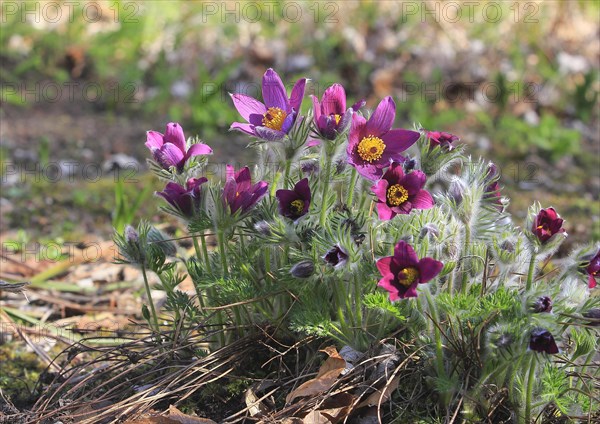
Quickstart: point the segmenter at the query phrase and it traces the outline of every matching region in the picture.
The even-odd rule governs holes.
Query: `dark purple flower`
[[[538,239],[542,244],[546,243],[551,237],[558,233],[562,233],[565,231],[562,227],[564,220],[559,217],[554,208],[551,207],[546,209],[541,209],[534,219],[531,231]]]
[[[600,277],[600,249],[596,254],[590,261],[585,270],[588,275],[588,288],[595,288],[597,284],[596,279]]]
[[[351,121],[353,112],[359,109],[364,105],[364,101],[358,102],[350,109],[346,109],[346,96],[344,88],[337,83],[326,89],[320,103],[317,97],[310,95],[313,103],[314,119],[318,134],[322,137],[329,140],[333,140],[348,127]],[[316,144],[313,141],[312,145]]]
[[[500,186],[498,180],[499,175],[497,166],[493,163],[490,162],[489,164],[487,173],[485,179],[486,186],[484,196],[483,194],[483,199],[491,201],[498,209],[502,210],[503,206],[501,199]]]
[[[425,190],[422,189],[426,181],[426,176],[423,172],[416,170],[405,175],[402,164],[394,161],[379,181],[371,187],[372,191],[377,195],[377,207],[379,219],[383,220],[387,220],[391,219],[398,214],[409,214],[413,208],[418,209],[428,209],[434,206],[434,202],[432,196]]]
[[[262,199],[267,193],[268,187],[268,183],[264,181],[260,181],[253,185],[251,179],[249,168],[245,167],[235,173],[233,166],[227,164],[227,179],[223,191],[222,201],[224,206],[229,208],[231,213],[235,214],[239,209],[242,214],[248,211]]]
[[[164,135],[155,131],[147,131],[147,141],[145,144],[151,151],[155,160],[166,170],[173,166],[177,168],[177,172],[181,173],[185,164],[189,158],[200,155],[205,155],[212,154],[212,149],[205,144],[201,143],[192,144],[188,150],[182,127],[177,123],[171,122],[167,124],[166,130]]]
[[[592,321],[587,323],[586,325],[595,326],[600,326],[600,309],[598,308],[592,308],[587,311],[582,313],[583,317],[592,319]]]
[[[553,303],[551,298],[547,296],[542,296],[537,299],[536,300],[531,306],[532,311],[536,313],[548,313],[552,311],[552,309]]]
[[[269,68],[264,74],[262,82],[262,91],[264,103],[243,94],[231,94],[234,105],[240,114],[248,123],[234,122],[229,129],[235,129],[268,141],[281,141],[293,126],[300,108],[304,94],[306,79],[304,78],[297,81],[292,90],[290,98],[287,97],[286,89],[280,77],[273,69]]]
[[[197,179],[193,178],[188,179],[185,187],[173,182],[168,182],[163,192],[157,192],[156,194],[162,197],[175,208],[181,211],[184,216],[189,218],[193,217],[196,209],[200,206],[201,198],[201,185],[207,182],[207,178],[202,177]]]
[[[553,337],[551,333],[547,330],[543,328],[536,328],[531,332],[529,346],[530,349],[537,352],[544,352],[548,354],[555,354],[559,352],[559,350]]]
[[[323,258],[326,263],[336,268],[344,265],[348,258],[348,254],[338,245],[337,245],[331,249],[327,252]]]
[[[432,258],[427,257],[419,260],[413,248],[406,242],[400,241],[395,247],[393,256],[381,258],[376,264],[383,278],[378,283],[378,285],[388,291],[390,301],[395,301],[402,298],[417,297],[417,285],[426,283],[432,279],[440,273],[443,267],[443,263]]]
[[[428,131],[426,129],[424,133],[430,144],[430,150],[437,146],[439,146],[443,149],[450,151],[454,148],[451,143],[459,141],[459,137],[455,135],[446,132],[434,131]]]
[[[418,132],[402,129],[391,129],[395,118],[396,105],[389,95],[381,101],[371,116],[368,121],[363,117],[357,114],[353,115],[347,148],[348,162],[356,168],[358,172],[366,178],[373,180],[379,179],[383,174],[383,168],[387,167],[392,160],[402,162],[404,158],[401,154],[418,140],[420,136]]]
[[[279,203],[279,210],[280,214],[295,221],[306,214],[308,212],[311,200],[311,193],[307,178],[304,178],[297,183],[292,190],[281,189],[276,191],[276,196]]]

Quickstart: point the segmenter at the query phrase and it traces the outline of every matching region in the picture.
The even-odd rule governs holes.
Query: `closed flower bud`
[[[257,232],[263,235],[268,236],[271,234],[271,228],[268,222],[267,222],[263,220],[255,223],[254,228]]]
[[[509,240],[504,240],[500,246],[501,249],[510,253],[514,252],[515,250],[515,243]]]
[[[581,314],[585,317],[593,320],[586,325],[595,326],[600,326],[600,308],[593,308]]]
[[[543,352],[549,354],[555,354],[559,352],[559,350],[554,339],[553,335],[547,330],[543,328],[536,328],[531,332],[529,346],[530,349],[537,352]]]
[[[546,296],[540,296],[531,306],[531,310],[536,313],[548,313],[552,311],[552,307],[553,303],[550,297]]]
[[[416,165],[416,163],[415,159],[407,158],[403,163],[403,168],[405,173],[408,173],[414,169]]]
[[[429,224],[424,225],[420,232],[420,238],[422,239],[426,237],[437,238],[438,238],[439,234],[439,229],[436,225],[432,223],[427,223]]]
[[[314,264],[311,260],[306,260],[295,264],[290,270],[291,275],[296,278],[308,278],[313,274],[314,270]]]
[[[130,225],[127,225],[125,228],[124,233],[126,241],[131,244],[135,244],[139,243],[139,235],[137,231]]]

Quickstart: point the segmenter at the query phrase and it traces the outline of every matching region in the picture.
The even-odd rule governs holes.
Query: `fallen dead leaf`
[[[184,414],[175,407],[171,405],[169,408],[169,415],[167,416],[162,415],[144,416],[132,420],[128,420],[125,424],[218,424],[214,421],[209,419]]]
[[[400,376],[396,376],[384,387],[383,394],[379,389],[374,392],[366,399],[357,406],[357,408],[361,408],[365,406],[375,406],[386,402],[390,399],[393,392],[398,388],[399,384]]]
[[[322,350],[330,356],[321,367],[318,374],[315,378],[305,382],[289,394],[286,398],[286,403],[288,404],[298,397],[303,397],[312,396],[316,394],[321,393],[329,389],[335,382],[345,368],[346,364],[345,360],[339,355],[335,347],[329,347]]]

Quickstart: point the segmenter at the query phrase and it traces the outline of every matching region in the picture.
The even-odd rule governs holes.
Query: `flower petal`
[[[397,214],[384,202],[378,202],[376,206],[377,206],[377,210],[379,219],[383,221],[392,219]]]
[[[234,130],[238,130],[247,134],[251,135],[255,135],[254,127],[255,126],[251,124],[247,124],[236,122],[234,122],[230,127],[229,131]]]
[[[443,267],[443,263],[432,258],[427,257],[420,260],[418,264],[418,267],[420,275],[420,283],[425,283],[429,281],[439,274]]]
[[[303,100],[305,89],[306,82],[306,78],[302,78],[297,81],[292,90],[289,102],[294,111],[299,112],[301,104]]]
[[[386,203],[387,199],[387,192],[389,185],[390,185],[388,180],[384,178],[380,180],[374,185],[370,188],[377,197],[380,202],[385,203]]]
[[[177,123],[170,122],[167,125],[166,131],[164,135],[163,141],[166,143],[172,143],[180,149],[182,153],[186,151],[186,142],[183,130],[181,126]]]
[[[409,244],[402,240],[397,243],[394,249],[394,259],[399,267],[405,267],[414,266],[419,264],[419,260],[413,248]]]
[[[207,145],[203,143],[196,143],[191,146],[188,150],[186,154],[186,159],[189,158],[200,155],[209,155],[213,153],[212,149]]]
[[[281,141],[285,138],[286,134],[284,132],[271,129],[267,127],[262,126],[258,126],[254,128],[255,135],[260,138],[267,141]]]
[[[264,74],[262,82],[262,88],[264,103],[267,108],[273,107],[277,107],[287,112],[290,112],[289,103],[284,85],[280,77],[273,69],[269,68]]]
[[[420,190],[417,195],[411,198],[411,202],[413,207],[417,209],[429,209],[433,207],[435,203],[430,193],[425,190]]]
[[[386,145],[386,153],[391,154],[398,154],[403,152],[413,145],[420,137],[419,133],[414,131],[403,129],[394,129],[389,131],[381,137]]]
[[[321,105],[318,98],[314,95],[310,95],[313,105],[313,117],[316,123],[317,122],[318,122],[322,114],[321,113]]]
[[[147,131],[147,141],[145,144],[148,148],[152,150],[154,148],[160,148],[164,144],[163,139],[163,134],[160,133],[155,131]]]
[[[233,101],[234,105],[240,114],[246,121],[250,122],[250,114],[257,114],[261,115],[265,113],[267,109],[263,103],[249,96],[242,94],[237,93],[235,94],[230,94]]]
[[[172,166],[179,167],[181,163],[184,159],[184,154],[178,147],[171,143],[166,143],[159,149],[154,151],[154,156],[157,161],[163,168],[167,169]]]
[[[595,279],[593,275],[589,275],[588,278],[588,288],[595,288],[597,284]]]
[[[426,180],[426,175],[422,171],[416,170],[407,174],[402,178],[401,182],[402,186],[406,188],[410,196],[418,194],[421,189],[425,184]]]
[[[395,119],[396,106],[393,100],[390,96],[386,96],[379,104],[367,122],[365,130],[368,135],[380,137],[391,129]]]
[[[337,83],[326,89],[323,96],[323,100],[322,104],[323,114],[328,115],[334,114],[341,115],[346,112],[346,96],[344,87]]]
[[[385,277],[392,276],[394,279],[393,273],[391,269],[391,265],[393,258],[393,257],[389,256],[391,257],[386,257],[379,259],[376,263],[376,265],[382,276]]]

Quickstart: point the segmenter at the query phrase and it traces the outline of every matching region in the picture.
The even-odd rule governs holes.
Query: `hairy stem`
[[[443,343],[441,333],[439,327],[440,323],[436,305],[429,289],[424,290],[433,325],[435,342],[435,357],[436,373],[439,378],[446,378],[446,373],[444,363]],[[441,393],[440,398],[444,406],[447,406],[448,400],[448,393]]]
[[[157,340],[160,340],[160,329],[154,304],[152,297],[150,288],[144,264],[141,268],[145,286],[146,291],[153,319],[154,329],[157,334]]]
[[[531,420],[531,405],[532,399],[533,386],[535,379],[536,359],[534,354],[532,352],[529,371],[527,379],[526,395],[525,400],[525,407],[524,424],[530,424]]]
[[[535,271],[536,257],[537,256],[535,250],[532,252],[530,260],[528,273],[526,285],[526,291],[529,291],[531,288]]]
[[[358,178],[358,174],[355,168],[353,166],[351,170],[351,175],[350,184],[348,190],[347,202],[346,202],[349,209],[351,208],[356,184]]]
[[[324,225],[326,219],[327,205],[327,197],[329,186],[329,182],[331,167],[331,162],[330,157],[326,154],[325,161],[325,170],[323,174],[322,185],[323,183],[322,194],[322,204],[320,218],[319,222],[321,226],[325,226]]]

